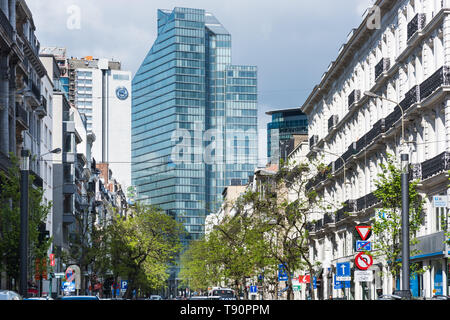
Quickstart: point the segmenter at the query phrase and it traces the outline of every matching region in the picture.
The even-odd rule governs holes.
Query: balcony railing
[[[342,156],[345,162],[346,161],[352,156],[356,153],[356,143],[354,142],[352,143],[351,143],[347,150]]]
[[[420,86],[420,99],[422,100],[430,95],[437,89],[443,85],[450,86],[450,67],[446,66],[442,66],[444,67],[439,68],[436,72],[424,81],[422,83]]]
[[[415,85],[417,86],[413,86],[405,95],[405,98],[399,103],[401,107],[402,107],[404,111],[408,110],[413,104],[418,102],[421,100],[420,87],[419,85]]]
[[[402,116],[402,112],[400,108],[401,107],[396,106],[393,112],[392,112],[386,117],[385,122],[386,131],[390,129]]]
[[[367,145],[371,143],[376,140],[377,137],[381,134],[385,132],[385,119],[381,119],[375,123],[372,128],[366,135],[366,141]]]
[[[353,90],[348,97],[348,107],[350,108],[353,104],[353,103],[357,102],[361,98],[361,94],[360,90]]]
[[[369,208],[373,206],[379,202],[379,201],[373,192],[370,193],[356,200],[356,211],[358,212]]]
[[[421,166],[421,170],[422,180],[424,180],[431,177],[444,171],[450,170],[450,153],[448,152],[443,152],[437,156],[422,163]]]
[[[388,58],[384,58],[380,60],[380,61],[375,67],[375,80],[376,80],[380,77],[383,72],[387,71],[390,67],[390,59]]]
[[[14,31],[12,26],[10,22],[1,9],[0,11],[0,24],[11,41],[13,38]]]
[[[335,223],[335,219],[331,214],[327,213],[326,212],[323,218],[323,224],[325,225],[329,224],[333,224]]]
[[[318,140],[318,135],[314,135],[310,137],[309,143],[310,147],[312,147],[317,144],[319,139]]]
[[[408,23],[407,30],[407,40],[409,40],[417,31],[422,30],[425,25],[426,21],[426,15],[421,13],[419,13]]]
[[[25,130],[27,130],[29,127],[29,123],[28,112],[27,112],[22,104],[16,102],[16,121],[20,123],[22,128],[20,129]]]
[[[335,128],[338,122],[339,117],[337,116],[339,115],[332,115],[328,120],[328,130],[330,131]]]

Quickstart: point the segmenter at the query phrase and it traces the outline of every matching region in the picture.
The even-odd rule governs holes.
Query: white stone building
[[[355,245],[355,225],[368,222],[374,216],[378,201],[374,195],[375,183],[381,170],[380,163],[385,162],[388,153],[400,157],[402,108],[404,112],[405,128],[405,140],[413,142],[408,144],[413,171],[413,177],[421,180],[420,191],[425,200],[425,221],[418,235],[421,254],[410,259],[429,269],[411,281],[411,289],[414,296],[430,297],[434,294],[449,294],[448,279],[448,261],[449,247],[444,243],[445,237],[444,232],[448,225],[448,208],[434,208],[432,197],[438,195],[449,196],[448,172],[450,163],[450,1],[420,0],[376,0],[375,5],[379,10],[367,12],[361,25],[349,33],[347,43],[340,48],[337,56],[300,109],[308,115],[310,156],[323,157],[325,164],[329,164],[330,172],[313,180],[308,187],[313,188],[327,201],[336,205],[337,213],[325,212],[312,227],[312,253],[315,259],[322,262],[322,267],[317,274],[317,291],[320,298],[343,297],[343,290],[333,288],[337,262],[349,262],[354,269]],[[399,286],[399,280],[386,276],[386,261],[376,260],[369,270],[373,272],[373,281],[356,283],[352,281],[350,289],[346,289],[346,296],[355,299],[375,299],[380,292],[391,294],[393,286]],[[399,103],[401,108],[386,100],[365,96],[367,91]],[[343,215],[344,211],[350,212],[351,216]],[[373,24],[379,18],[379,25]],[[436,223],[442,219],[444,224]]]

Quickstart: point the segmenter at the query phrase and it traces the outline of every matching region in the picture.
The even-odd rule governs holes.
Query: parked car
[[[0,290],[0,300],[23,300],[22,296],[16,292],[9,290]]]
[[[450,296],[444,295],[435,295],[430,299],[433,300],[450,300]]]
[[[191,300],[209,300],[208,297],[209,296],[192,296],[188,299]]]
[[[95,296],[64,296],[59,299],[61,300],[100,300],[99,297]]]
[[[46,296],[48,297],[31,297],[23,299],[24,300],[54,300],[53,298]]]
[[[402,300],[402,297],[397,295],[389,294],[383,294],[385,295],[380,295],[378,298],[378,300]]]
[[[162,297],[159,295],[151,295],[149,299],[150,300],[162,300]]]

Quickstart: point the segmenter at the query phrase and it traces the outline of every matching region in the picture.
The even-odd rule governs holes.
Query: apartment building
[[[411,289],[414,296],[430,297],[436,294],[448,294],[448,261],[449,247],[445,243],[445,231],[448,226],[448,209],[434,206],[433,196],[449,196],[447,171],[450,167],[450,94],[450,1],[408,0],[399,1],[379,0],[374,4],[379,11],[367,11],[360,26],[349,33],[347,41],[340,49],[337,57],[330,65],[301,108],[308,116],[309,150],[308,157],[318,157],[328,164],[329,171],[318,175],[309,183],[308,188],[316,190],[326,201],[336,204],[335,212],[323,212],[317,215],[311,227],[311,254],[323,265],[317,272],[317,290],[320,297],[343,297],[344,290],[335,288],[336,262],[350,262],[354,271],[355,242],[355,224],[369,223],[376,213],[378,201],[374,195],[375,183],[381,170],[380,164],[385,162],[389,153],[400,159],[402,132],[402,117],[404,121],[404,133],[412,168],[412,179],[421,179],[420,192],[425,201],[425,220],[418,235],[420,255],[410,257],[411,261],[427,268],[425,273],[411,280]],[[391,294],[394,287],[399,288],[401,280],[388,277],[386,262],[380,259],[375,261],[369,270],[373,272],[373,282],[352,282],[346,296],[355,299],[374,299],[378,293]],[[374,12],[380,14],[380,26],[373,27]],[[364,92],[372,92],[384,99],[369,97]]]

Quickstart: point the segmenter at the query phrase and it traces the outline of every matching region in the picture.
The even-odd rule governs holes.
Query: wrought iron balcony
[[[367,134],[365,135],[359,139],[356,143],[356,148],[355,153],[357,154],[363,150],[366,146],[367,145],[366,140],[366,138]]]
[[[337,124],[339,119],[338,115],[332,115],[328,120],[328,130],[330,131],[335,128]]]
[[[377,137],[381,134],[385,132],[385,119],[381,119],[375,123],[372,128],[366,135],[366,139],[367,145],[371,143],[376,140]]]
[[[417,31],[422,30],[425,25],[426,21],[426,15],[421,13],[419,13],[408,23],[407,30],[407,40],[409,40]]]
[[[350,213],[356,212],[356,201],[354,200],[346,200],[348,201],[344,202],[343,207],[340,209],[336,211],[335,220],[336,223],[348,217]]]
[[[23,104],[16,102],[16,122],[18,126],[18,129],[22,131],[24,130],[28,130],[29,128],[29,120],[28,113],[25,109],[23,105]]]
[[[421,98],[420,91],[420,86],[416,85],[417,86],[414,86],[405,94],[405,98],[399,103],[401,107],[402,107],[404,111],[408,110],[414,103],[420,102]]]
[[[351,143],[347,150],[342,156],[345,162],[346,161],[352,156],[356,153],[356,143],[354,142],[352,143]]]
[[[431,177],[444,171],[450,170],[450,153],[448,152],[443,152],[437,156],[422,163],[421,166],[422,180],[424,180]]]
[[[356,200],[356,211],[361,211],[371,207],[378,203],[379,203],[379,201],[373,192],[370,193]]]
[[[319,139],[318,140],[318,135],[314,135],[309,139],[309,143],[310,147],[312,147],[318,143]]]
[[[388,58],[384,58],[379,61],[379,62],[375,67],[375,81],[380,77],[383,72],[387,71],[390,67],[390,59]]]
[[[335,223],[335,219],[334,216],[328,213],[325,213],[323,219],[323,224],[325,225],[329,224],[333,224]]]
[[[8,37],[9,37],[9,40],[12,41],[14,32],[13,28],[9,20],[3,12],[4,11],[0,10],[0,24]]]
[[[436,72],[424,81],[422,83],[420,86],[420,99],[424,99],[433,93],[435,90],[444,85],[446,86],[450,85],[450,67],[446,66],[442,66],[444,67],[439,68]]]
[[[348,97],[348,107],[350,108],[353,104],[354,103],[360,100],[361,96],[361,94],[360,90],[353,90]]]
[[[41,95],[41,105],[34,111],[37,113],[38,117],[45,117],[47,114],[47,101],[45,97]]]
[[[389,114],[385,119],[385,125],[386,131],[390,129],[402,116],[402,112],[400,108],[401,107],[396,106],[394,109],[394,111]]]

